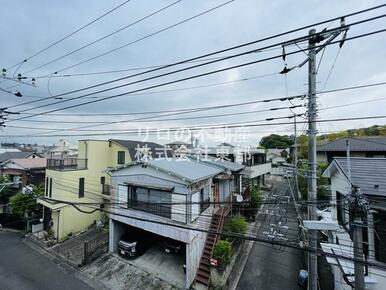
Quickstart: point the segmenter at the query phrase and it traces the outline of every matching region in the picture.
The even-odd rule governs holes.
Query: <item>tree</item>
[[[327,188],[328,182],[328,178],[323,177],[322,174],[327,167],[328,163],[318,162],[317,165],[317,176],[318,180],[317,193],[317,199],[320,200],[328,200],[329,198],[329,192]],[[305,160],[299,167],[298,186],[301,193],[303,199],[307,199],[308,193],[308,180],[305,176],[308,171],[308,166]]]
[[[285,149],[294,144],[294,142],[290,136],[285,135],[281,135],[271,134],[271,135],[263,137],[260,142],[259,145],[267,149],[270,148],[272,148]]]
[[[41,196],[43,195],[43,191],[42,186],[33,186],[33,192],[31,193],[24,194],[21,192],[19,192],[15,195],[10,198],[10,204],[12,208],[13,213],[21,217],[23,217],[29,212],[37,207],[36,199]]]

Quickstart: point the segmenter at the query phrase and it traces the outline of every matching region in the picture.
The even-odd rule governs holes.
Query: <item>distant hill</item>
[[[374,125],[374,126],[362,128],[345,130],[333,133],[330,133],[317,136],[317,143],[322,144],[330,142],[340,138],[351,137],[379,136],[386,136],[386,125]],[[299,151],[298,149],[299,157],[302,158],[307,159],[308,153],[308,139],[307,135],[302,135],[298,137]]]
[[[386,125],[375,125],[373,126],[364,128],[354,129],[350,129],[334,133],[325,134],[317,136],[318,142],[321,142],[325,140],[328,141],[332,141],[339,138],[349,137],[353,137],[374,136],[386,136]]]

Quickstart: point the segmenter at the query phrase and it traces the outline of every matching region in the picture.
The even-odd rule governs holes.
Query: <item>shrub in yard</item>
[[[248,225],[244,217],[240,215],[236,215],[226,220],[223,230],[225,234],[242,235],[246,233]],[[226,239],[228,239],[232,241],[236,239],[230,237]]]
[[[257,212],[261,205],[262,197],[261,192],[256,188],[258,187],[253,186],[251,190],[251,193],[249,207],[249,215],[251,216],[255,216]]]
[[[213,258],[219,261],[219,265],[220,264],[224,265],[229,263],[232,255],[232,246],[230,242],[225,240],[219,240],[216,244],[214,248],[213,254]]]

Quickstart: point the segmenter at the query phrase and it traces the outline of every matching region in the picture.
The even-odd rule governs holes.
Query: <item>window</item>
[[[45,196],[48,196],[49,188],[49,177],[46,177],[45,190]]]
[[[375,232],[374,236],[375,256],[376,260],[381,262],[386,263],[386,254],[384,248],[385,250],[386,244],[386,227],[384,222],[386,218],[386,212],[378,209],[378,213],[374,213],[374,228]]]
[[[103,175],[100,179],[100,182],[103,186],[105,183],[105,178]]]
[[[52,178],[50,178],[49,185],[49,197],[52,198]]]
[[[209,192],[209,188],[207,187],[200,189],[200,213],[201,213],[207,209],[209,207],[210,203]]]
[[[131,187],[130,197],[129,202],[129,207],[148,212],[153,214],[162,216],[167,218],[171,218],[171,193],[166,191],[150,189],[141,187]]]
[[[117,162],[119,164],[125,164],[125,151],[118,151]]]
[[[342,225],[344,224],[344,197],[340,192],[336,192],[337,206],[337,219],[339,224]]]
[[[83,178],[79,178],[79,192],[78,194],[79,198],[83,198],[84,196],[84,185],[85,179]]]

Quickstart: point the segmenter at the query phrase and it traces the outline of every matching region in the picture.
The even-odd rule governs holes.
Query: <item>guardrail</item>
[[[87,169],[87,159],[70,158],[58,159],[55,158],[51,159],[47,159],[47,169],[51,170],[62,171],[80,170]]]

